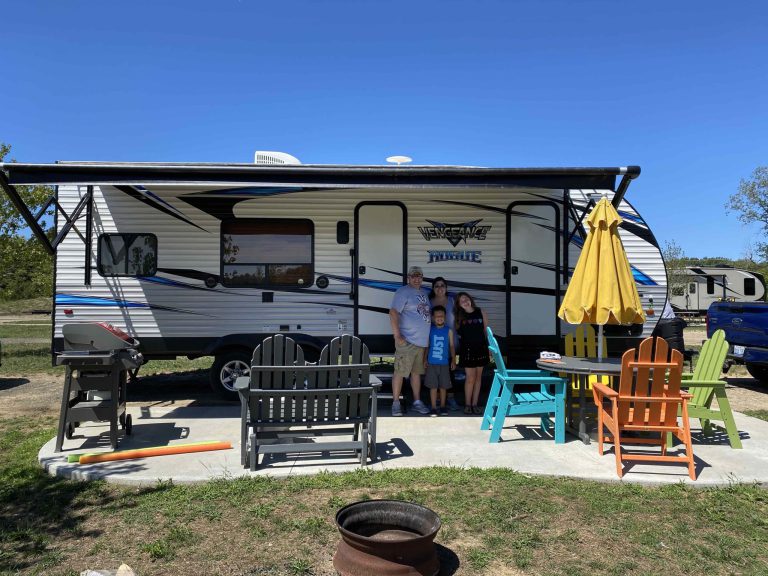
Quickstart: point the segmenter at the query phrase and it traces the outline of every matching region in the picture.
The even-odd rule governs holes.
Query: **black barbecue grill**
[[[126,387],[128,371],[139,368],[144,360],[138,351],[139,341],[111,325],[100,323],[65,324],[62,328],[65,350],[57,355],[55,364],[67,366],[56,445],[56,452],[62,451],[64,438],[71,438],[75,429],[82,421],[110,421],[110,440],[113,450],[117,448],[118,442],[117,438],[118,422],[128,436],[132,430],[131,416],[126,414]]]

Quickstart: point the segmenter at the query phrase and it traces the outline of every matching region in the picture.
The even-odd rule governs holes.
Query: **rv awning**
[[[329,165],[268,166],[248,164],[128,163],[63,162],[54,164],[34,164],[12,163],[0,164],[10,185],[63,184],[97,185],[130,184],[228,184],[297,185],[329,188],[340,187],[476,187],[528,187],[548,189],[593,189],[619,191],[623,184],[641,174],[638,166],[603,168],[488,168],[445,166],[363,166]],[[623,178],[617,189],[616,180],[619,175]]]

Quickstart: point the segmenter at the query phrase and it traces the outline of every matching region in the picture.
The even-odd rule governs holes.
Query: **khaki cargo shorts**
[[[396,375],[407,377],[412,373],[422,375],[425,373],[424,360],[425,348],[406,342],[403,346],[396,344],[394,371]]]

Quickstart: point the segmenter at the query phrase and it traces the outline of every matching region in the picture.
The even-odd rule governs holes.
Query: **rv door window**
[[[744,296],[754,296],[756,293],[756,283],[754,278],[744,278]]]
[[[97,268],[100,276],[154,276],[157,271],[157,237],[153,234],[121,233],[123,234],[101,234],[98,241],[97,260]]]
[[[709,276],[708,278],[707,276],[707,294],[714,294],[715,292],[715,281],[713,277]]]
[[[312,221],[303,219],[239,219],[222,222],[221,239],[222,282],[224,286],[241,287],[293,286],[306,287],[313,285],[314,273],[314,225]]]
[[[689,286],[689,293],[691,294],[695,294],[697,285],[696,283],[690,283]]]

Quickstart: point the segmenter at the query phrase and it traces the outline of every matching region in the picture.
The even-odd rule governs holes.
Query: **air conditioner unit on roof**
[[[287,153],[274,151],[256,151],[254,160],[255,164],[264,165],[300,165],[301,163],[297,158]]]

